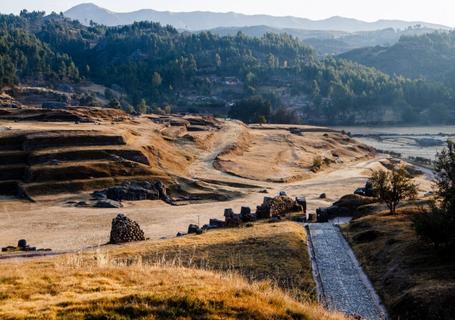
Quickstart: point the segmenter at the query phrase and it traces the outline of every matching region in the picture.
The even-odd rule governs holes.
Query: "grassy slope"
[[[455,319],[455,262],[445,259],[442,254],[437,254],[431,246],[418,239],[414,231],[411,220],[411,215],[416,213],[415,207],[400,208],[400,214],[392,216],[379,212],[359,219],[351,223],[345,231],[356,254],[376,288],[382,297],[393,319]],[[373,232],[377,235],[376,239],[369,241],[359,241],[358,237],[366,232]]]
[[[203,236],[193,236],[163,241],[151,241],[122,246],[111,246],[98,251],[26,262],[9,262],[0,265],[0,318],[14,319],[180,319],[344,319],[339,315],[328,313],[312,302],[298,302],[273,285],[275,280],[282,288],[291,289],[302,299],[308,299],[314,289],[307,255],[305,234],[302,227],[286,222],[274,225],[266,224],[256,225],[252,228],[213,231]],[[261,279],[266,281],[247,282],[239,273],[251,279]],[[199,269],[207,269],[229,271],[220,273]]]
[[[126,263],[140,259],[143,263],[152,264],[166,264],[174,266],[192,267],[213,270],[217,270],[237,273],[250,280],[271,280],[285,290],[291,291],[294,296],[302,300],[315,299],[315,285],[312,277],[311,268],[307,247],[306,233],[302,227],[292,222],[284,222],[276,224],[259,223],[250,228],[214,230],[201,236],[190,236],[163,241],[152,241],[116,247],[112,246],[107,249],[110,259]]]

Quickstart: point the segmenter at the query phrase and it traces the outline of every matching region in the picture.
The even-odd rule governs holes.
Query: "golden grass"
[[[258,223],[249,228],[214,230],[200,236],[189,236],[162,241],[151,241],[116,247],[112,246],[107,249],[110,258],[125,263],[130,263],[139,260],[148,264],[168,264],[172,266],[199,268],[206,270],[214,270],[232,272],[239,274],[250,280],[270,280],[300,300],[315,299],[315,285],[313,280],[307,246],[307,236],[303,227],[295,223],[289,222],[283,222],[278,224]]]
[[[344,319],[339,315],[330,314],[314,304],[301,304],[287,296],[281,291],[273,288],[268,282],[250,284],[237,275],[223,275],[201,270],[180,268],[141,266],[92,266],[88,268],[76,265],[47,262],[28,263],[14,266],[10,264],[8,270],[3,270],[0,279],[0,319],[7,319],[230,319]]]
[[[288,289],[294,287],[294,292],[302,290],[298,295],[302,300],[309,297],[305,288],[313,288],[306,247],[306,237],[302,227],[290,222],[277,224],[258,224],[251,228],[221,230],[210,232],[201,236],[192,236],[163,241],[150,241],[122,246],[111,246],[89,252],[23,262],[9,262],[0,264],[0,319],[7,319],[313,319],[345,319],[342,315],[330,313],[311,301],[303,302],[295,300],[275,285]],[[293,283],[284,281],[292,278],[297,282]],[[243,276],[259,281],[248,281]],[[224,270],[219,273],[212,270]]]

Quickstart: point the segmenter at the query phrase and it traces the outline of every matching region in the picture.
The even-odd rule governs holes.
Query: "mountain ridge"
[[[191,31],[206,30],[221,27],[243,27],[259,25],[264,25],[276,28],[292,28],[313,30],[336,31],[354,32],[359,31],[371,31],[381,29],[390,28],[401,29],[417,25],[433,29],[442,29],[447,30],[452,28],[443,25],[417,21],[387,20],[380,20],[373,22],[368,22],[352,18],[336,16],[320,20],[314,20],[291,16],[274,16],[262,14],[250,15],[232,12],[214,12],[204,11],[182,12],[160,11],[149,9],[143,9],[135,11],[122,13],[114,12],[91,3],[84,3],[75,6],[64,12],[65,16],[79,21],[84,24],[88,25],[91,21],[109,26],[125,25],[140,21],[151,21],[158,22],[164,25],[171,25],[178,29],[185,29]]]

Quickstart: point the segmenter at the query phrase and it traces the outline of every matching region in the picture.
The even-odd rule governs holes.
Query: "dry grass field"
[[[342,315],[329,313],[313,302],[312,293],[314,289],[306,246],[306,235],[302,227],[290,222],[275,224],[257,224],[250,228],[213,231],[201,236],[192,236],[170,240],[141,242],[123,246],[108,246],[94,251],[43,259],[24,261],[10,261],[0,264],[0,318],[5,319],[265,319],[345,319]]]

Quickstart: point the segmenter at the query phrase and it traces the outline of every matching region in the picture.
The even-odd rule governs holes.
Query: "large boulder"
[[[332,205],[335,206],[345,208],[349,210],[354,211],[359,207],[364,205],[371,204],[377,202],[377,199],[369,197],[356,194],[351,194],[343,196],[340,200],[339,200]]]
[[[138,181],[129,181],[119,185],[115,186],[105,189],[101,191],[97,191],[92,194],[92,197],[97,199],[102,200],[105,194],[105,198],[116,201],[129,201],[152,200],[162,200],[168,203],[172,203],[172,199],[167,195],[165,185],[159,181],[158,182]]]
[[[225,226],[228,227],[239,227],[242,221],[240,215],[241,214],[235,214],[233,210],[231,208],[227,208],[224,212],[225,222]]]
[[[110,236],[110,244],[117,244],[138,241],[144,241],[145,237],[144,233],[140,227],[138,223],[130,219],[123,214],[118,214],[117,217],[112,220],[112,226]]]

